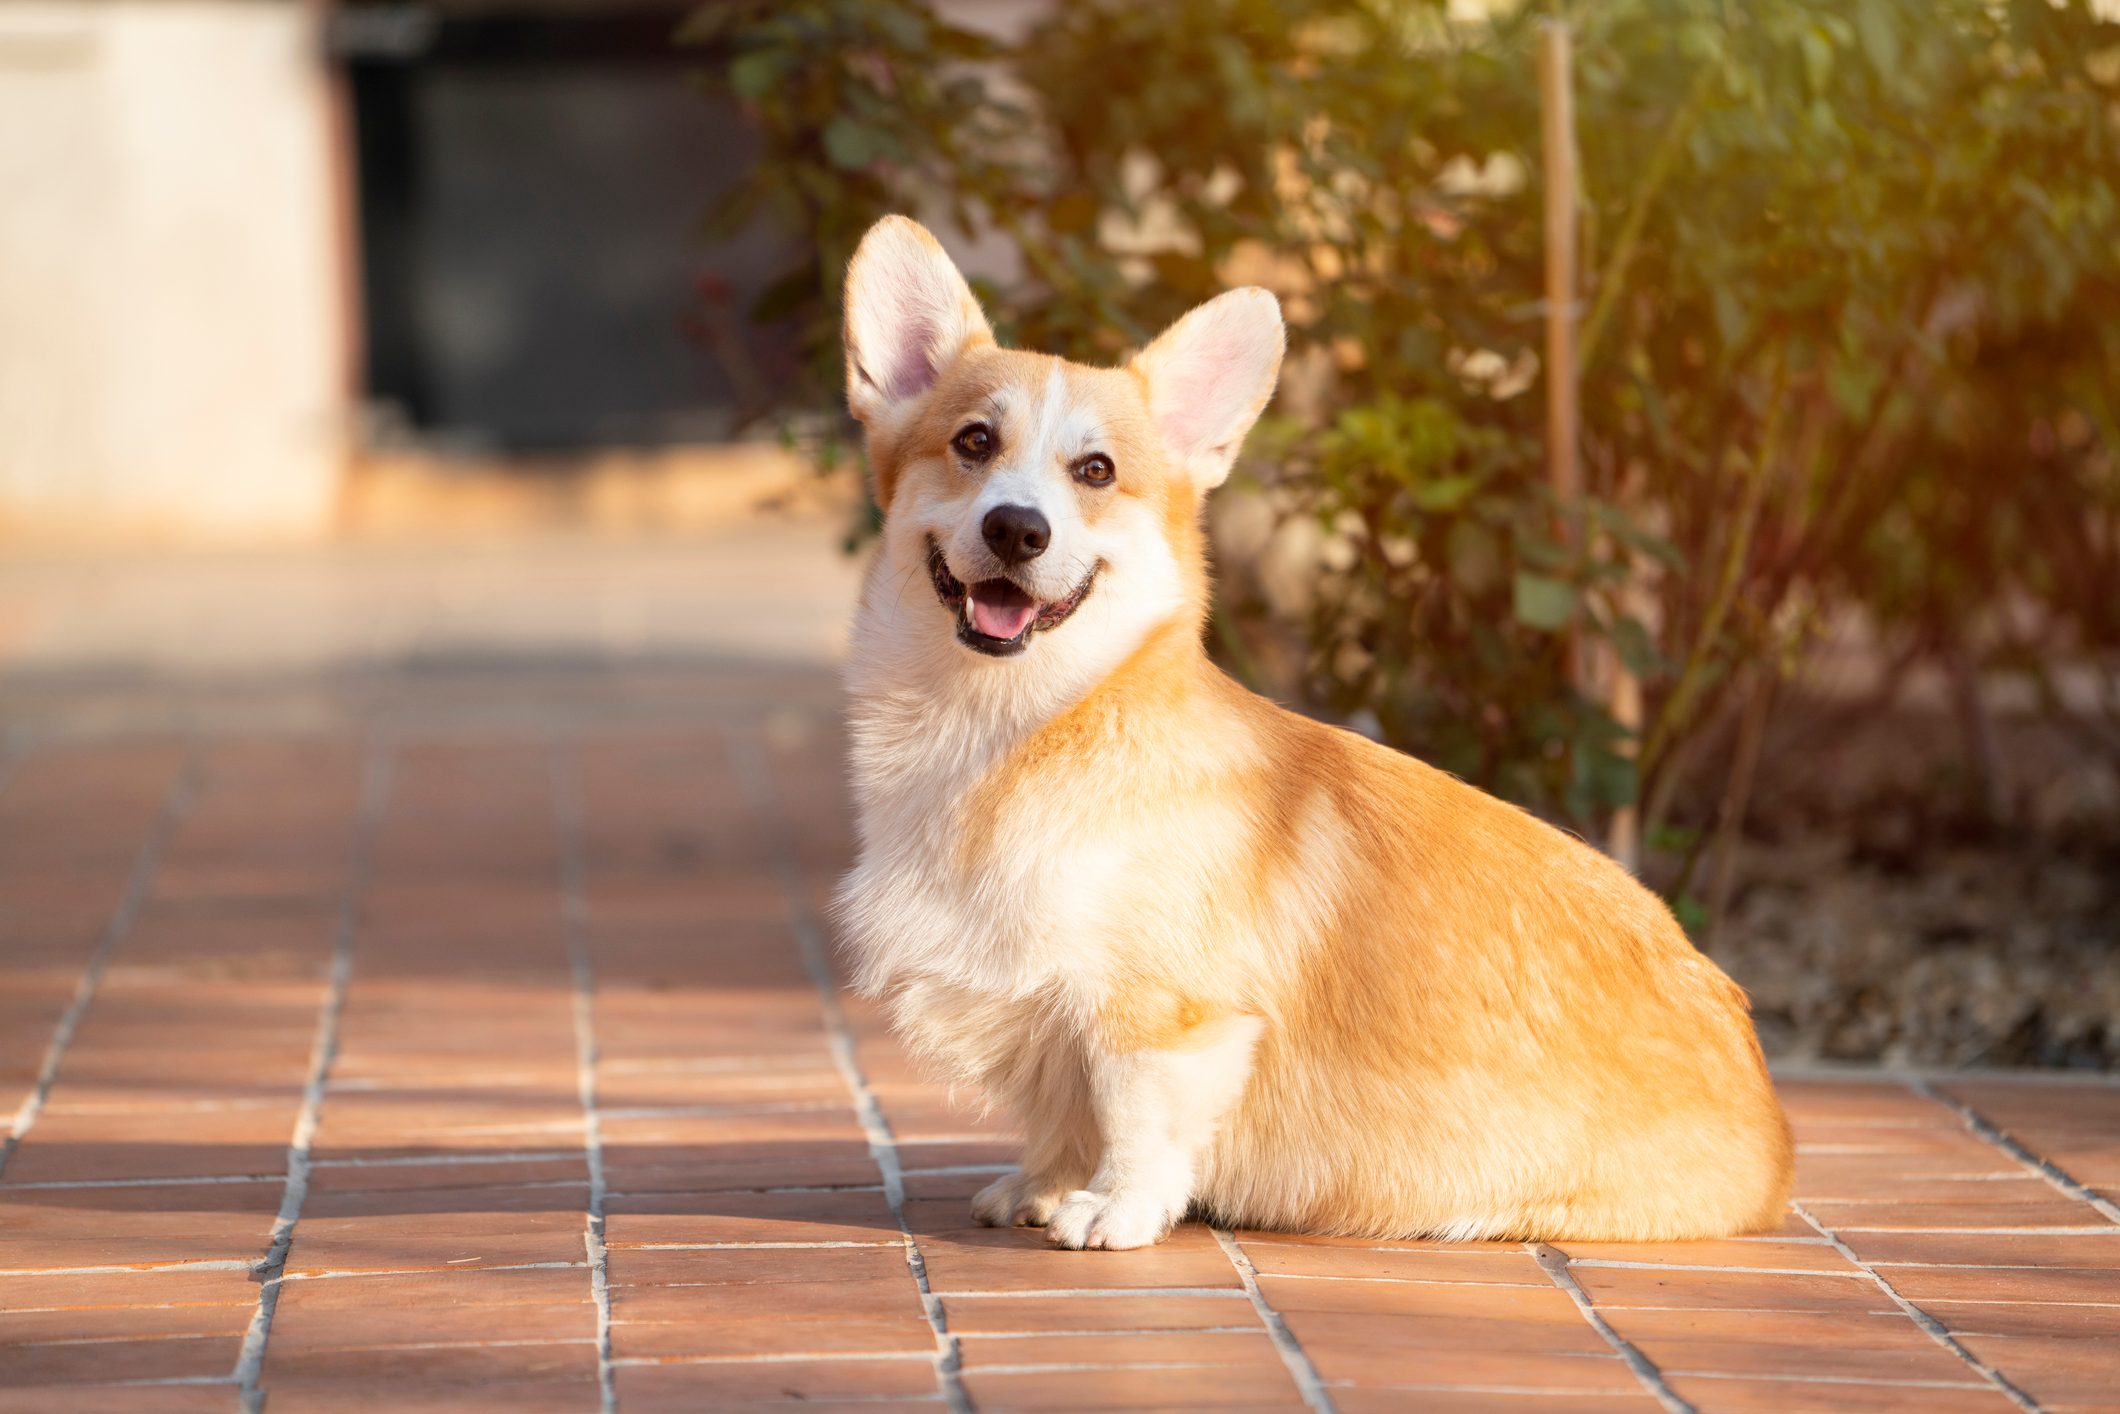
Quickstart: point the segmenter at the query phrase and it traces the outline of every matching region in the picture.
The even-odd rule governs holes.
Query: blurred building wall
[[[344,463],[347,350],[331,100],[313,6],[279,0],[0,0],[0,528],[197,534],[309,532],[330,520]]]

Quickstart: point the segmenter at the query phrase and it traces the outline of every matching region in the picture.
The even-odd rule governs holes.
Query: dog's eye
[[[1115,468],[1111,459],[1102,453],[1088,455],[1075,465],[1074,473],[1078,479],[1089,485],[1097,487],[1109,486],[1115,478]]]
[[[974,462],[984,462],[994,453],[995,439],[992,430],[984,424],[974,423],[961,430],[952,440],[952,447],[961,455]]]

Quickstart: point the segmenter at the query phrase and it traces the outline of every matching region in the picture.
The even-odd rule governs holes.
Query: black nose
[[[1015,565],[1039,557],[1049,545],[1051,529],[1047,518],[1035,508],[1016,505],[1001,505],[989,511],[982,523],[983,538],[994,554],[1006,565]]]

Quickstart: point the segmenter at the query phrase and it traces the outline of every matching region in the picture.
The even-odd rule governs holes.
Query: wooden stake
[[[1575,241],[1583,191],[1575,165],[1575,83],[1569,28],[1564,18],[1539,22],[1539,146],[1545,174],[1545,474],[1560,505],[1560,534],[1571,550],[1584,548],[1584,472],[1582,468],[1582,408],[1577,380],[1582,373],[1575,357],[1575,323],[1579,317]],[[1610,649],[1591,655],[1577,639],[1569,650],[1569,677],[1579,692],[1589,696],[1603,682],[1614,718],[1627,711],[1640,721],[1639,685],[1631,682]],[[1640,862],[1635,809],[1613,813],[1609,849],[1630,870]]]
[[[1540,24],[1538,58],[1544,186],[1544,243],[1547,427],[1547,461],[1550,485],[1562,510],[1564,538],[1572,549],[1585,544],[1580,446],[1579,367],[1576,342],[1579,311],[1578,239],[1580,192],[1573,103],[1571,36],[1565,21],[1551,18]],[[1601,693],[1609,714],[1622,725],[1637,732],[1641,721],[1641,687],[1607,643],[1591,654],[1578,641],[1571,654],[1571,678],[1585,697]],[[1629,806],[1615,810],[1610,829],[1608,851],[1631,871],[1639,868],[1639,809]],[[1621,597],[1634,613],[1632,588]]]
[[[1628,669],[1609,642],[1601,650],[1607,713],[1637,741],[1643,724],[1643,698],[1639,679]],[[1642,842],[1639,781],[1636,803],[1615,808],[1609,828],[1607,851],[1631,872],[1639,872]],[[1646,621],[1640,586],[1630,582],[1621,587],[1619,598],[1621,608],[1636,619]],[[1625,748],[1629,755],[1637,754],[1634,740]]]
[[[1547,460],[1551,485],[1562,507],[1571,544],[1579,542],[1582,486],[1578,451],[1579,415],[1575,345],[1577,310],[1577,220],[1579,195],[1572,92],[1570,32],[1563,20],[1546,20],[1539,27],[1538,64],[1544,180],[1544,245],[1546,329]]]

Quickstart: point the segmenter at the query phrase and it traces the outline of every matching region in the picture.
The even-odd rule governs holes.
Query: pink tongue
[[[1013,639],[1023,632],[1035,615],[1036,605],[1034,601],[1017,604],[996,604],[984,601],[974,594],[970,598],[970,613],[973,627],[980,633],[996,639]]]

